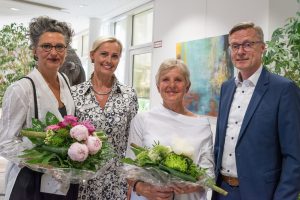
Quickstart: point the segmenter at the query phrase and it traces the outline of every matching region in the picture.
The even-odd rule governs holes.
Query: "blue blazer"
[[[237,170],[240,185],[239,186],[242,200],[296,200],[297,196],[300,191],[300,90],[293,82],[287,79],[269,72],[263,68],[246,112],[241,128],[235,150]],[[234,78],[222,84],[221,92],[214,151],[215,155],[216,173],[216,179],[220,181],[220,172],[229,112],[236,88]]]

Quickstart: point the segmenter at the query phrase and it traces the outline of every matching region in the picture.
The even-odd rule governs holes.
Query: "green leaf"
[[[135,165],[136,163],[133,159],[129,158],[124,158],[121,160],[123,163]]]
[[[159,165],[159,168],[169,173],[182,179],[187,181],[196,182],[197,180],[197,179],[189,175],[176,170],[163,165]]]
[[[41,163],[45,164],[49,164],[49,162],[50,160],[55,158],[56,156],[57,155],[53,153],[44,157]]]
[[[131,147],[131,149],[135,155],[136,156],[142,152],[146,150],[142,150],[137,148]]]
[[[19,156],[21,158],[28,158],[35,157],[40,155],[40,152],[39,152],[34,149],[29,149],[31,150],[26,150],[22,151],[25,153]]]
[[[70,133],[69,135],[69,130],[65,128],[62,128],[56,131],[58,134],[56,134],[63,137],[67,137],[71,138]]]
[[[46,124],[47,126],[52,125],[59,123],[59,121],[57,117],[52,113],[51,112],[47,112],[46,114],[46,118],[45,121],[46,119]]]
[[[29,39],[27,36],[27,28],[22,24],[10,23],[12,24],[4,25],[0,31],[0,68],[1,72],[0,79],[1,84],[0,91],[0,108],[2,105],[3,95],[8,86],[13,82],[18,80],[25,75],[29,73],[34,66],[35,62],[33,58],[32,53],[29,47]]]
[[[40,138],[32,137],[28,137],[28,138],[32,143],[36,145],[40,145],[44,144],[44,139]]]
[[[287,18],[285,25],[276,29],[272,34],[271,40],[266,42],[267,46],[266,52],[264,54],[263,59],[263,63],[270,71],[283,76],[292,80],[300,87],[300,74],[298,73],[298,69],[300,65],[300,12],[298,11],[295,16]],[[300,0],[297,0],[298,3],[300,3]]]
[[[39,120],[34,118],[32,118],[32,128],[31,129],[35,131],[44,131],[45,127],[45,124]]]
[[[63,157],[67,156],[68,148],[69,147],[57,147],[45,145],[43,145],[39,148],[47,152],[55,153]]]

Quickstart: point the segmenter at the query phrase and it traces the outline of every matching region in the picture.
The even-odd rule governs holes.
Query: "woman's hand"
[[[183,184],[175,184],[173,185],[172,186],[173,190],[175,193],[176,194],[183,194],[197,192],[202,192],[206,190],[203,187],[199,186],[194,186]]]
[[[149,200],[172,200],[174,195],[173,188],[169,187],[161,187],[152,185],[148,183],[142,182],[138,182],[136,185],[135,190],[137,194],[145,197]]]

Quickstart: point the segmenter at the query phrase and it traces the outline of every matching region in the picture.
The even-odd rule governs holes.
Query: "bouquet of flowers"
[[[124,158],[123,162],[130,165],[125,166],[123,170],[125,170],[126,178],[131,179],[136,179],[153,184],[162,186],[166,185],[177,184],[181,184],[198,185],[210,188],[215,191],[226,196],[227,192],[221,188],[216,186],[214,179],[207,175],[206,169],[201,168],[196,165],[191,158],[185,155],[175,153],[169,146],[165,146],[155,143],[152,148],[147,148],[141,147],[135,144],[131,144],[131,148],[134,153],[136,157],[135,159],[128,158]]]
[[[97,132],[92,124],[89,121],[79,122],[77,118],[71,115],[65,116],[63,121],[59,122],[55,115],[49,112],[45,116],[45,122],[42,122],[37,119],[32,119],[32,128],[25,129],[21,130],[21,135],[29,139],[33,145],[29,148],[25,143],[25,147],[21,148],[23,142],[14,142],[15,145],[9,145],[4,152],[2,148],[2,155],[10,160],[19,164],[24,165],[36,171],[50,174],[55,178],[61,181],[70,181],[70,183],[78,183],[92,178],[110,166],[114,154],[112,146],[108,143],[106,134],[102,131]],[[22,151],[20,152],[15,152],[17,145],[18,147],[17,151]],[[18,155],[17,158],[11,154]]]

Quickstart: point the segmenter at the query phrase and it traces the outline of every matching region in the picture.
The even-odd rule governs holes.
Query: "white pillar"
[[[97,18],[90,18],[89,21],[89,50],[91,50],[93,42],[99,37],[100,37],[101,25],[101,19]],[[90,58],[89,60],[88,68],[87,72],[88,76],[87,79],[91,78],[90,77],[90,76],[94,70],[93,65],[91,62]]]

